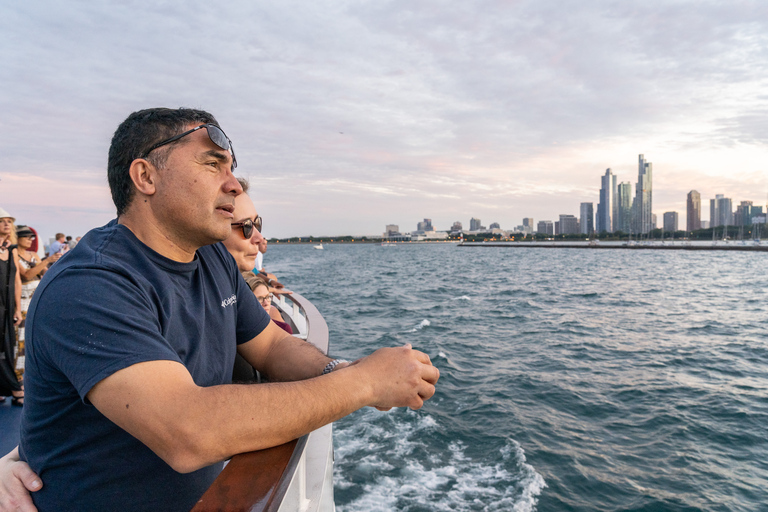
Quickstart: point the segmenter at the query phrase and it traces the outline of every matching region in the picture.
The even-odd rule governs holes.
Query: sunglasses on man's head
[[[255,219],[246,219],[245,221],[232,223],[231,226],[234,228],[241,227],[245,239],[251,239],[254,229],[261,234],[263,221],[262,217],[257,215]]]
[[[232,167],[233,169],[237,167],[237,163],[233,147],[231,141],[226,135],[221,128],[213,124],[208,123],[196,127],[192,129],[155,144],[143,154],[140,158],[146,158],[153,150],[176,141],[200,129],[205,128],[210,140],[219,147],[230,152],[233,162]]]

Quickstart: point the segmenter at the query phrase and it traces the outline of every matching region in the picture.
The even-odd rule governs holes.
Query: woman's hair
[[[16,227],[15,222],[12,222],[11,226],[12,228],[8,238],[10,245],[14,245],[18,243],[18,240],[16,232]]]
[[[252,292],[259,286],[265,286],[269,289],[268,283],[263,279],[255,274],[251,271],[242,272],[242,275]]]

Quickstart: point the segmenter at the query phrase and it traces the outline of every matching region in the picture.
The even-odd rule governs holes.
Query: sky
[[[678,211],[683,230],[687,192],[700,191],[705,221],[715,193],[765,206],[768,196],[768,1],[486,0],[455,2],[428,0],[196,1],[15,2],[0,0],[0,206],[47,238],[60,231],[76,237],[116,216],[106,181],[106,159],[112,133],[130,112],[154,106],[203,108],[214,114],[233,142],[239,165],[235,173],[249,178],[266,237],[381,234],[388,223],[410,232],[427,217],[439,231],[460,220],[467,229],[472,216],[509,230],[522,223],[522,217],[557,221],[559,214],[579,215],[580,202],[599,202],[600,176],[610,167],[620,182],[636,182],[639,153],[653,164],[653,209],[660,221],[665,211]]]

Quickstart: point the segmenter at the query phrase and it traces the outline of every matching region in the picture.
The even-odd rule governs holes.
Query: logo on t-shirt
[[[233,294],[233,295],[226,299],[221,302],[221,306],[224,308],[231,305],[236,303],[237,299],[236,295]]]

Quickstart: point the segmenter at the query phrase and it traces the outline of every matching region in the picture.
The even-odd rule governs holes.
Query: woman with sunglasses
[[[263,220],[256,210],[254,203],[247,194],[249,187],[248,181],[242,177],[237,179],[243,189],[244,193],[237,196],[234,201],[234,219],[231,234],[223,243],[234,258],[239,270],[243,272],[252,271],[256,264],[256,260],[260,252],[260,248],[265,239],[261,234]],[[269,283],[271,293],[292,293],[284,289],[284,285],[278,282],[275,276],[271,274],[262,273],[263,279]]]
[[[42,259],[37,254],[32,248],[33,244],[36,239],[36,234],[32,229],[26,226],[20,225],[17,229],[19,264],[19,270],[22,283],[22,300],[26,297],[31,298],[32,294],[36,288],[39,281],[45,273],[50,265],[59,259],[61,255],[57,253]],[[26,310],[22,303],[22,311]]]

